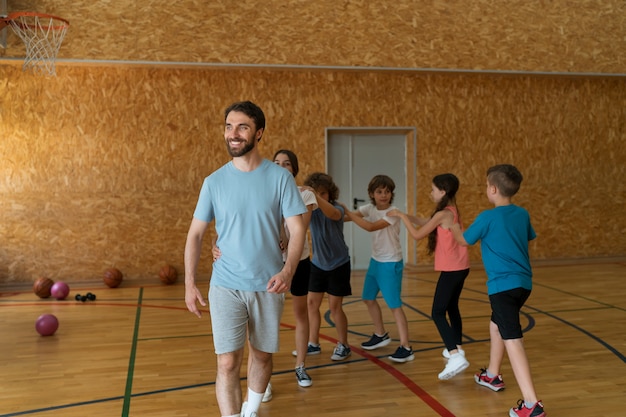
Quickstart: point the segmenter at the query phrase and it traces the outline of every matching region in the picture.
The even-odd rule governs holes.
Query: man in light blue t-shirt
[[[261,109],[253,103],[247,101],[232,104],[225,112],[225,140],[229,153],[233,159],[206,178],[202,186],[187,238],[185,249],[185,300],[188,310],[201,318],[198,302],[202,307],[208,305],[195,283],[203,238],[211,222],[215,222],[221,256],[214,262],[209,291],[209,301],[213,336],[217,362],[216,394],[221,416],[251,417],[256,415],[272,372],[272,354],[278,350],[280,320],[284,303],[284,295],[290,288],[292,278],[300,259],[305,237],[305,230],[301,214],[307,211],[292,175],[285,169],[263,158],[257,147],[265,129],[265,118]],[[251,362],[249,367],[247,401],[241,404],[240,371],[247,332],[249,341]],[[280,243],[283,218],[291,235],[284,264]]]

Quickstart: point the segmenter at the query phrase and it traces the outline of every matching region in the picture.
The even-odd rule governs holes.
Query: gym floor
[[[198,320],[185,309],[183,282],[165,286],[156,277],[154,282],[125,282],[113,290],[100,283],[69,284],[72,290],[66,300],[38,299],[29,288],[3,288],[0,298],[0,325],[2,360],[0,364],[0,417],[17,416],[109,417],[114,416],[196,416],[219,415],[215,394],[215,359],[209,314]],[[273,399],[260,407],[259,416],[422,416],[505,416],[521,396],[506,357],[501,371],[508,388],[496,393],[474,383],[473,374],[489,362],[489,307],[483,270],[476,265],[467,279],[461,302],[464,325],[466,355],[471,364],[468,370],[446,382],[436,379],[445,364],[441,354],[443,345],[429,314],[438,274],[425,268],[406,267],[403,295],[416,360],[399,365],[386,359],[397,348],[397,331],[391,314],[380,299],[387,327],[394,341],[380,350],[364,351],[358,347],[373,331],[365,305],[360,300],[363,271],[353,272],[353,296],[345,298],[345,310],[348,317],[352,357],[340,363],[329,360],[337,337],[324,302],[321,334],[322,354],[306,358],[313,385],[310,389],[297,386],[293,370],[294,322],[289,295],[286,303],[281,336],[281,352],[274,356]],[[537,391],[549,416],[587,417],[623,417],[626,394],[626,259],[534,264],[534,290],[522,313],[526,347]],[[44,337],[35,332],[35,320],[44,312],[56,315],[60,323],[55,335]],[[96,300],[75,301],[75,294],[96,293]],[[245,369],[242,369],[242,385],[245,390]]]

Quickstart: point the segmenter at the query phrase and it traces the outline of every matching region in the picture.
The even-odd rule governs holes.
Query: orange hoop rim
[[[5,17],[0,17],[0,28],[2,28],[4,22],[4,25],[8,25],[10,21],[18,19],[21,17],[35,17],[52,19],[57,20],[64,23],[59,25],[42,25],[41,27],[45,29],[60,30],[67,28],[71,23],[67,20],[60,17],[44,13],[34,12],[23,11],[19,12],[14,12],[10,13]],[[30,26],[32,25],[24,24],[23,23],[19,25],[26,26]]]

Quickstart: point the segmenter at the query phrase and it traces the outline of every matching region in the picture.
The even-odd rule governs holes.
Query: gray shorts
[[[211,285],[208,294],[215,351],[216,354],[233,352],[243,348],[245,344],[246,330],[248,330],[248,337],[252,346],[258,350],[269,353],[276,353],[279,349],[279,338],[280,322],[283,310],[285,298],[284,294],[235,290]]]

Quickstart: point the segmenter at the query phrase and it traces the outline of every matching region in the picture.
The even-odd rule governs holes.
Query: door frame
[[[417,127],[401,126],[399,127],[325,127],[325,170],[328,171],[329,167],[329,138],[334,134],[357,135],[401,135],[405,137],[405,191],[407,206],[407,211],[409,214],[416,213],[417,203]],[[402,243],[406,247],[407,258],[404,263],[417,264],[417,243],[407,232],[406,237],[407,241]]]

